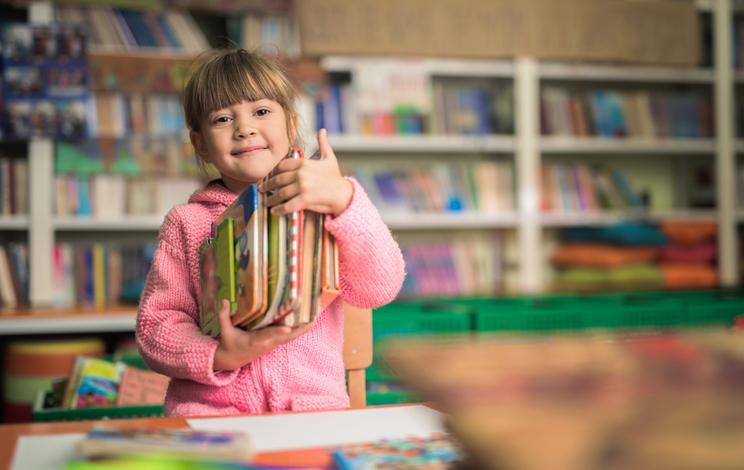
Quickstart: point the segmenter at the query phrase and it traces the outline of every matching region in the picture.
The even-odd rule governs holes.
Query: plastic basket
[[[85,420],[122,419],[154,417],[163,416],[163,405],[141,405],[139,406],[106,407],[75,409],[62,409],[58,408],[52,409],[34,410],[32,416],[33,422],[78,421]]]
[[[436,335],[441,336],[470,334],[475,310],[464,303],[438,301],[400,302],[392,303],[375,310],[372,317],[373,329],[374,352],[372,365],[367,370],[367,381],[394,381],[395,377],[386,370],[378,357],[381,341],[395,337],[419,335]]]

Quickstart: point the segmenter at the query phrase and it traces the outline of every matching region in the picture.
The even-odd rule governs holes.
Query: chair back
[[[347,374],[347,386],[352,408],[362,408],[366,406],[366,368],[370,366],[372,362],[373,343],[372,338],[372,310],[354,307],[348,304],[344,304],[344,345],[343,356],[344,364]]]

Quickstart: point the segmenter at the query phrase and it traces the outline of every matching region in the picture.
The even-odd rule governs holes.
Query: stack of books
[[[227,208],[213,225],[212,235],[200,245],[200,275],[202,298],[200,323],[203,334],[216,337],[220,333],[219,314],[224,299],[229,300],[232,325],[251,330],[273,325],[298,326],[312,322],[321,310],[331,303],[339,294],[337,246],[334,239],[323,227],[323,215],[307,210],[280,216],[269,214],[264,201],[266,195],[257,191],[256,185],[251,185]],[[302,158],[301,152],[294,150],[288,158]]]

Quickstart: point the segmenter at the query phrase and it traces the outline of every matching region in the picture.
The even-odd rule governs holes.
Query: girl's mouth
[[[247,155],[255,153],[262,150],[266,149],[266,147],[260,146],[248,146],[250,147],[245,147],[231,152],[232,155],[236,156]]]

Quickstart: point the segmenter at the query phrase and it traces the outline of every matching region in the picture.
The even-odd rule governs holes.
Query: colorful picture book
[[[66,390],[63,402],[67,408],[82,408],[108,406],[116,406],[119,387],[126,365],[119,362],[111,362],[103,359],[84,357],[76,357],[75,365]]]
[[[212,235],[200,245],[200,279],[202,294],[200,322],[203,333],[215,337],[220,333],[219,314],[223,300],[230,301],[232,324],[248,330],[274,325],[297,326],[312,322],[320,311],[332,302],[339,294],[338,267],[338,255],[335,239],[323,228],[323,215],[307,210],[280,216],[270,214],[265,205],[265,194],[259,193],[255,185],[250,185],[222,214],[213,226]],[[296,149],[286,158],[302,158],[302,153]]]
[[[163,429],[140,427],[122,429],[106,426],[95,426],[77,446],[78,453],[85,457],[107,457],[120,455],[156,453],[168,455],[191,456],[202,459],[233,461],[244,461],[252,457],[252,449],[248,435],[242,432],[212,431],[200,431],[189,429]]]
[[[333,450],[331,454],[337,467],[341,470],[391,469],[410,470],[442,470],[455,468],[461,459],[461,453],[456,444],[451,437],[443,434],[436,434],[426,437],[414,437],[402,439],[390,439],[373,442],[347,446]]]

